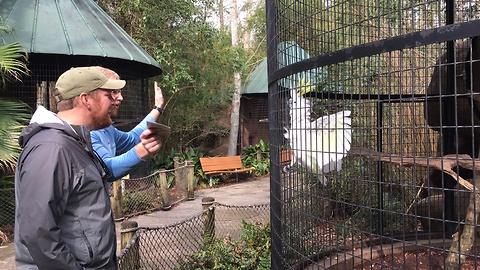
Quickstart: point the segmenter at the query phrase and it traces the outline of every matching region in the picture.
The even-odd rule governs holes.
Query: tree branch
[[[468,181],[459,176],[453,169],[458,166],[472,170],[480,171],[480,160],[474,159],[466,154],[460,154],[458,155],[454,154],[446,155],[442,157],[407,157],[379,152],[367,148],[359,147],[352,147],[348,154],[354,156],[362,156],[373,160],[393,163],[402,166],[409,167],[413,166],[432,167],[444,172],[449,175],[461,185],[467,189],[479,193],[480,191],[476,188]]]

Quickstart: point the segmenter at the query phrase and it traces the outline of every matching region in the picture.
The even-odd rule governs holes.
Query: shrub
[[[255,176],[261,176],[269,173],[270,167],[270,150],[268,145],[262,140],[260,140],[259,144],[254,145],[256,146],[251,145],[244,148],[241,156],[244,167],[254,167],[256,171],[252,171]]]
[[[270,248],[271,244],[270,235],[270,225],[264,226],[260,224],[249,224],[243,221],[242,232],[239,240],[233,241],[228,238],[219,238],[211,239],[205,236],[205,243],[201,248],[199,252],[192,254],[183,261],[179,261],[180,265],[179,270],[194,269],[257,269],[270,269]]]

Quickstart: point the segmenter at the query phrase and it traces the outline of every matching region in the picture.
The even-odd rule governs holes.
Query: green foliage
[[[262,140],[260,140],[259,144],[254,145],[256,146],[251,145],[244,148],[241,156],[244,167],[255,167],[255,171],[252,173],[256,176],[261,176],[269,173],[270,169],[270,150],[268,145]]]
[[[27,105],[19,101],[4,99],[0,99],[0,189],[2,189],[0,195],[0,205],[2,205],[2,211],[0,211],[0,225],[9,224],[14,222],[15,199],[13,191],[14,183],[14,179],[13,175],[15,164],[21,150],[17,142],[21,131],[27,122],[30,115]],[[21,46],[17,43],[0,46],[0,89],[2,89],[7,82],[20,81],[22,76],[28,74],[28,69],[26,63],[26,56]],[[11,31],[11,30],[0,25],[0,31]]]
[[[0,177],[12,173],[17,158],[20,152],[20,147],[18,146],[17,139],[28,120],[30,116],[27,105],[17,100],[10,100],[2,98],[0,101]],[[26,62],[27,58],[23,49],[19,43],[13,43],[0,46],[0,90],[4,87],[7,82],[20,81],[22,76],[28,74],[28,70]],[[11,29],[0,26],[0,31],[11,32]]]
[[[227,27],[217,27],[210,22],[209,17],[216,12],[216,2],[211,0],[199,1],[184,0],[180,1],[169,0],[161,1],[148,0],[144,1],[131,0],[117,1],[99,0],[99,5],[132,37],[159,62],[163,70],[163,75],[152,79],[158,81],[162,88],[165,99],[166,114],[162,116],[161,122],[172,127],[172,134],[163,147],[162,157],[156,161],[154,167],[173,168],[173,157],[184,152],[177,149],[202,146],[207,134],[222,138],[229,134],[230,128],[224,120],[229,117],[228,108],[232,102],[233,90],[233,72],[240,71],[243,79],[254,69],[259,59],[264,59],[266,50],[265,33],[265,3],[255,4],[257,8],[245,28],[240,27],[240,31],[248,31],[255,34],[255,38],[259,43],[252,43],[252,50],[247,53],[241,44],[232,47],[231,35]],[[195,172],[200,185],[206,185],[207,179],[194,158]],[[269,162],[257,163],[259,171],[268,173]],[[217,177],[213,182],[221,181]],[[152,101],[153,93],[149,93]]]
[[[335,198],[337,209],[349,209],[344,212],[337,211],[338,217],[346,220],[336,228],[339,236],[346,237],[351,237],[359,233],[360,231],[375,230],[379,229],[378,225],[381,217],[383,225],[382,230],[392,233],[415,229],[415,221],[410,217],[405,217],[405,213],[407,206],[404,199],[399,199],[405,196],[407,190],[403,187],[398,190],[394,187],[389,188],[382,191],[383,200],[382,207],[382,211],[378,211],[379,203],[379,186],[373,183],[383,182],[378,177],[378,165],[376,161],[363,159],[358,157],[352,157],[343,160],[342,167],[351,169],[328,173],[328,177],[331,184],[329,188],[329,193],[331,198]],[[368,176],[369,181],[352,182],[352,179],[360,179]],[[406,179],[406,176],[398,176],[391,179]]]
[[[126,192],[123,197],[121,201],[123,213],[125,215],[129,215],[129,214],[141,212],[152,208],[154,207],[152,203],[149,202],[153,201],[153,198],[150,199],[147,197],[152,196],[152,192],[146,191],[136,191],[132,192]]]
[[[266,46],[266,10],[265,1],[259,1],[254,8],[252,16],[248,19],[246,28],[245,30],[253,33],[253,40],[256,42],[255,51],[258,55],[258,59],[265,58],[267,49]]]
[[[356,234],[360,231],[371,230],[373,229],[375,233],[379,233],[379,228],[380,220],[382,220],[382,230],[389,234],[401,233],[407,231],[414,231],[416,224],[415,218],[410,216],[405,216],[405,211],[406,207],[405,202],[403,202],[393,196],[388,192],[383,192],[383,207],[382,211],[378,211],[378,198],[377,194],[372,194],[372,198],[367,201],[363,202],[365,207],[359,208],[356,210],[352,217],[343,224],[344,230],[342,232],[352,236]],[[355,224],[355,226],[345,226],[346,223]]]
[[[221,181],[219,177],[209,176],[209,178],[208,182],[209,186],[213,186],[214,187],[221,183],[219,182]],[[200,186],[205,187],[206,187],[206,184],[203,184]]]
[[[251,17],[247,18],[246,25],[239,29],[240,35],[242,37],[246,31],[253,37],[252,41],[251,48],[245,56],[246,61],[242,69],[242,75],[243,73],[242,81],[246,81],[246,76],[251,73],[266,56],[267,49],[266,34],[266,15],[265,1],[259,1],[254,3],[252,2],[246,2],[242,8],[242,10],[252,9],[253,13]]]
[[[0,47],[0,85],[3,86],[8,82],[17,81],[21,81],[21,76],[28,74],[28,70],[26,62],[27,57],[23,49],[19,43],[12,43]]]
[[[220,239],[211,239],[206,236],[205,243],[201,248],[199,252],[192,254],[185,260],[180,262],[179,270],[194,269],[270,269],[270,249],[271,245],[270,234],[270,225],[263,226],[258,224],[249,224],[243,221],[243,232],[239,239],[235,241],[228,238]]]
[[[14,176],[15,175],[11,174],[0,178],[0,189],[7,189],[14,188]]]
[[[164,92],[166,113],[162,118],[162,122],[172,127],[172,134],[164,147],[168,152],[170,148],[183,149],[190,146],[196,147],[201,145],[206,134],[226,135],[230,127],[218,125],[220,119],[229,116],[226,112],[232,98],[232,92],[234,63],[243,64],[244,52],[238,52],[238,48],[232,48],[230,34],[224,30],[218,29],[206,20],[213,11],[214,1],[176,1],[172,0],[158,1],[138,1],[134,0],[116,1],[107,1],[103,0],[98,2],[117,23],[159,62],[164,72],[157,78],[152,78],[160,83]]]
[[[0,177],[12,173],[18,156],[21,150],[18,144],[18,138],[22,130],[28,122],[30,115],[27,105],[19,101],[0,98]]]

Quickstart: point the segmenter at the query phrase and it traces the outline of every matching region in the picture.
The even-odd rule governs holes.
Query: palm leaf
[[[21,131],[24,127],[30,117],[30,113],[27,109],[28,105],[20,101],[16,101],[5,99],[0,99],[0,178],[5,175],[13,172],[16,161],[21,150],[17,141]],[[13,43],[0,46],[0,87],[3,88],[7,82],[16,81],[21,81],[22,75],[28,75],[29,71],[27,65],[27,53],[18,42]],[[8,32],[12,32],[13,29],[0,25],[0,31]]]
[[[0,81],[1,85],[5,85],[7,82],[16,81],[21,81],[21,77],[28,74],[27,62],[27,55],[26,53],[18,42],[10,44],[0,46]]]
[[[22,130],[28,122],[31,115],[26,104],[22,102],[18,101],[4,99],[0,99],[0,176],[13,172],[16,161],[21,149],[18,144],[18,138]]]

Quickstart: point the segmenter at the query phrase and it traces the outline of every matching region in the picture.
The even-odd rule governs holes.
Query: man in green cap
[[[39,105],[31,119],[30,123],[22,132],[18,142],[23,149],[18,161],[15,177],[16,206],[14,243],[17,269],[117,269],[115,226],[108,193],[105,188],[105,179],[109,177],[108,169],[92,150],[89,131],[108,127],[112,122],[110,116],[113,100],[111,92],[125,87],[125,81],[110,79],[103,73],[100,67],[81,67],[68,70],[59,77],[56,84],[55,95],[58,113],[56,114]],[[161,144],[160,138],[147,132],[141,139],[145,148],[154,153],[160,150]]]

